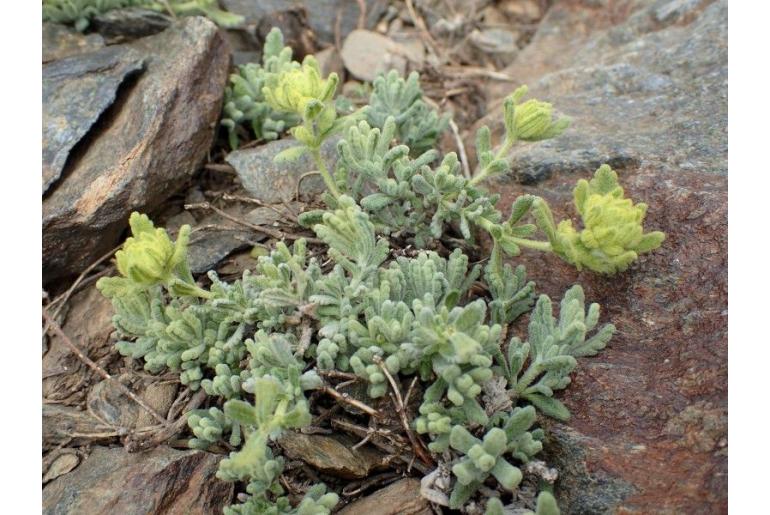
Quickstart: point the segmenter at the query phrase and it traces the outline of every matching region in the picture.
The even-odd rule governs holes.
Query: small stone
[[[347,70],[358,79],[371,82],[380,74],[393,69],[404,75],[409,59],[409,53],[405,48],[386,36],[378,33],[366,30],[356,30],[351,32],[345,40],[341,52],[341,56]]]
[[[221,456],[197,451],[180,451],[165,447],[159,447],[147,452],[130,454],[121,448],[95,447],[90,456],[73,471],[49,483],[43,490],[43,514],[48,515],[71,513],[87,513],[91,515],[144,515],[150,513],[176,514],[213,513],[220,512],[223,506],[229,503],[232,495],[233,485],[219,480],[215,476]]]
[[[325,191],[324,183],[319,174],[308,175],[304,179],[302,176],[317,169],[311,157],[306,153],[298,160],[287,163],[276,164],[273,159],[282,151],[298,145],[296,140],[288,138],[275,141],[256,147],[231,152],[225,157],[226,162],[234,167],[244,187],[252,197],[267,204],[271,204],[291,201],[296,197],[298,184],[300,188],[299,192],[301,197],[312,197]],[[337,159],[336,144],[340,137],[333,137],[326,141],[321,148],[322,157],[329,170],[333,170]]]
[[[340,511],[338,515],[429,515],[433,513],[427,500],[420,496],[420,481],[413,478],[405,478],[394,483],[350,504]]]
[[[59,477],[72,471],[80,463],[80,459],[76,452],[68,452],[62,453],[55,457],[45,472],[42,479],[43,485]]]
[[[277,441],[288,457],[304,461],[321,472],[348,479],[361,478],[365,477],[374,469],[382,465],[381,456],[367,448],[351,449],[355,442],[345,440],[344,442],[332,437],[315,434],[304,434],[296,432],[287,432]]]
[[[323,77],[328,77],[329,74],[333,73],[337,73],[338,76],[342,77],[344,73],[344,63],[343,63],[339,53],[334,47],[329,47],[314,53],[317,60]]]

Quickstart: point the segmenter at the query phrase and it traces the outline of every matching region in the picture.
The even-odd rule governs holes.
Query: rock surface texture
[[[429,515],[433,513],[427,501],[420,496],[420,481],[413,478],[407,478],[398,481],[368,496],[354,502],[339,511],[339,515]]]
[[[294,139],[286,138],[252,148],[230,152],[225,159],[230,165],[234,167],[243,186],[253,198],[268,204],[286,202],[295,199],[298,188],[301,197],[318,195],[324,191],[324,183],[319,174],[305,175],[316,168],[311,158],[307,153],[295,161],[279,163],[274,163],[274,159],[280,152],[299,145]],[[337,159],[336,143],[340,141],[338,137],[332,137],[324,143],[321,149],[322,155],[329,168],[333,169]]]
[[[304,9],[307,14],[307,20],[311,28],[321,43],[329,44],[335,42],[335,31],[339,30],[339,36],[343,38],[354,29],[373,26],[386,9],[388,2],[384,0],[366,0],[359,2],[346,0],[223,0],[222,4],[228,11],[243,15],[246,19],[246,23],[259,24],[264,18],[273,18],[283,12],[294,9]],[[359,5],[365,6],[365,12],[361,13]],[[363,23],[363,27],[358,27],[359,23]]]
[[[602,304],[602,319],[615,323],[619,331],[601,355],[583,360],[563,398],[573,415],[567,426],[553,424],[547,459],[561,471],[555,489],[564,513],[725,513],[727,504],[727,1],[664,1],[614,4],[609,8],[589,7],[576,2],[556,3],[548,13],[531,46],[524,50],[507,71],[520,82],[529,84],[535,97],[550,101],[575,120],[566,134],[552,141],[521,147],[516,155],[514,180],[493,187],[502,194],[502,207],[523,192],[544,196],[555,209],[556,218],[575,217],[570,191],[578,178],[585,178],[604,161],[616,168],[629,197],[651,205],[645,226],[668,233],[664,245],[615,278],[603,278],[588,272],[578,272],[554,257],[525,252],[515,261],[526,264],[538,290],[560,300],[567,284],[582,283],[588,300]]]
[[[45,281],[79,272],[118,243],[131,210],[150,211],[175,191],[181,188],[202,162],[210,147],[220,112],[229,61],[229,47],[213,23],[203,18],[184,18],[161,34],[138,40],[126,46],[109,47],[109,52],[125,52],[145,60],[145,70],[134,82],[126,83],[113,104],[100,117],[98,130],[92,130],[77,142],[78,151],[70,155],[57,183],[46,192],[43,201],[43,275]],[[67,98],[72,105],[90,105],[93,90],[85,87]],[[86,67],[95,54],[80,54],[68,67]],[[51,103],[44,101],[44,109],[50,109]]]
[[[232,484],[216,480],[215,475],[220,456],[196,451],[178,451],[163,446],[145,453],[128,454],[123,448],[95,447],[89,457],[79,464],[75,470],[49,483],[43,490],[43,513],[47,515],[86,513],[90,515],[142,515],[149,514],[180,515],[214,513],[220,512],[222,506],[228,504],[232,495]]]

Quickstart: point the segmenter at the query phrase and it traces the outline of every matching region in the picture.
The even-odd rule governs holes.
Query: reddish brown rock
[[[155,514],[178,515],[220,513],[222,507],[231,501],[233,484],[220,481],[215,476],[220,456],[198,451],[178,451],[163,446],[144,453],[129,454],[122,448],[95,447],[90,456],[73,471],[53,481],[43,489],[43,514],[84,513],[91,515],[109,514],[134,515]]]
[[[413,478],[405,478],[394,483],[348,505],[339,512],[340,515],[429,515],[433,513],[426,499],[422,498],[420,494],[420,481]]]
[[[555,425],[551,444],[546,446],[548,461],[560,468],[561,478],[557,484],[558,499],[566,513],[594,513],[610,511],[622,513],[720,513],[727,507],[727,178],[722,176],[682,172],[663,176],[648,169],[621,169],[620,180],[632,198],[650,204],[646,227],[665,231],[668,236],[661,248],[644,256],[628,271],[610,279],[587,272],[579,272],[554,256],[526,251],[514,262],[525,264],[539,291],[559,300],[569,284],[582,283],[588,301],[601,303],[603,321],[611,321],[619,328],[608,348],[594,358],[581,359],[572,384],[561,397],[573,415],[567,427]],[[568,216],[577,219],[571,203],[571,191],[577,176],[557,175],[534,186],[501,185],[502,205],[509,205],[515,195],[524,192],[542,195],[551,203],[558,220]]]
[[[617,170],[622,184],[631,198],[649,204],[646,228],[668,233],[662,248],[644,256],[627,272],[608,278],[577,270],[553,256],[526,251],[513,262],[525,264],[539,291],[559,300],[570,284],[582,283],[587,299],[603,305],[602,321],[612,321],[619,329],[608,348],[595,357],[581,360],[570,387],[559,395],[574,415],[566,425],[552,423],[543,457],[561,472],[555,488],[563,513],[725,513],[727,505],[727,4],[724,0],[668,1],[650,2],[621,1],[609,3],[566,1],[555,4],[545,16],[532,42],[506,71],[519,83],[529,84],[534,97],[549,101],[574,120],[571,128],[557,139],[517,147],[513,154],[513,173],[508,182],[491,186],[502,194],[501,207],[509,206],[516,194],[530,193],[546,197],[559,219],[568,216],[577,221],[570,192],[578,178],[587,178],[604,161]],[[499,103],[512,86],[490,86]],[[500,111],[493,111],[488,120],[501,132]]]

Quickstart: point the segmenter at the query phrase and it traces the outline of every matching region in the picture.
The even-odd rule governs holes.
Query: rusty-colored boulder
[[[422,498],[420,494],[420,481],[413,478],[405,478],[394,483],[348,505],[339,512],[340,515],[429,515],[433,513],[426,499]]]

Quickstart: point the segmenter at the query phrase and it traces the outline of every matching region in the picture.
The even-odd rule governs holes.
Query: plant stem
[[[516,244],[520,246],[534,249],[539,250],[546,252],[551,252],[552,248],[550,242],[545,241],[533,240],[529,240],[521,238],[511,237],[511,238]]]
[[[337,187],[322,158],[320,152],[320,148],[313,148],[311,151],[311,155],[322,177],[327,188],[337,200],[341,194]]]
[[[505,157],[512,147],[516,140],[513,138],[506,138],[506,139],[503,145],[496,154],[492,161],[483,169],[469,181],[471,185],[475,185],[481,182],[487,178],[490,172],[491,164],[496,161]]]

